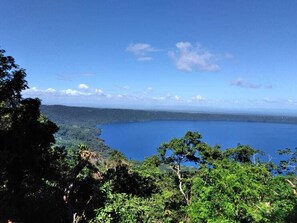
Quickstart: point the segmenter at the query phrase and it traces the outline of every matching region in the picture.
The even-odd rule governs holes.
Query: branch
[[[189,204],[189,199],[188,195],[184,192],[182,185],[182,180],[183,180],[181,171],[180,164],[176,164],[178,165],[172,166],[172,168],[176,174],[178,178],[179,182],[179,189],[183,196],[187,204]]]

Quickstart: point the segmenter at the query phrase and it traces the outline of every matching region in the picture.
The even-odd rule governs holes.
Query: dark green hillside
[[[118,122],[134,122],[156,120],[196,120],[203,121],[201,120],[210,121],[208,120],[217,121],[236,121],[259,122],[286,123],[297,123],[297,117],[287,116],[258,115],[238,114],[225,114],[203,113],[170,112],[164,111],[148,111],[142,110],[120,109],[104,109],[98,108],[76,107],[72,107],[57,105],[44,105],[41,107],[42,113],[43,112],[53,120],[58,123],[63,124],[74,124],[86,126],[94,126],[97,124],[104,124]]]
[[[56,135],[57,144],[68,147],[74,147],[78,144],[82,143],[88,145],[91,149],[107,153],[110,151],[107,145],[105,145],[103,141],[98,138],[100,131],[95,125],[122,122],[138,122],[154,120],[186,120],[193,121],[191,120],[204,121],[236,121],[259,122],[290,123],[297,123],[297,117],[287,116],[273,116],[257,115],[223,114],[193,113],[158,111],[152,111],[121,109],[108,109],[79,107],[73,107],[57,105],[41,105],[41,111],[58,125],[60,129]]]

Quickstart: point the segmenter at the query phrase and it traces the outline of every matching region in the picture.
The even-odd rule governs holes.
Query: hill
[[[259,122],[282,123],[290,123],[297,124],[297,117],[293,116],[262,115],[246,114],[233,114],[211,113],[200,113],[160,111],[137,110],[127,109],[104,109],[100,108],[78,107],[74,107],[58,105],[43,105],[41,108],[42,112],[46,114],[50,119],[60,124],[75,124],[85,126],[95,126],[98,124],[105,124],[119,122],[137,122],[155,120],[186,120],[209,121],[236,121]]]
[[[56,140],[58,145],[69,147],[74,147],[81,143],[89,146],[93,150],[97,150],[107,155],[111,150],[100,138],[100,130],[97,125],[121,122],[138,122],[156,120],[167,120],[210,121],[236,121],[257,122],[286,123],[297,124],[297,117],[289,116],[256,115],[242,114],[226,114],[204,113],[193,113],[181,112],[159,111],[136,110],[126,109],[108,109],[84,107],[73,107],[58,105],[42,105],[41,110],[48,118],[56,123],[60,129],[56,135]]]

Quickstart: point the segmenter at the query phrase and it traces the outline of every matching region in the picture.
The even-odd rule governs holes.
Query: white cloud
[[[141,43],[133,44],[133,43],[129,45],[126,50],[129,52],[135,53],[136,54],[140,54],[144,52],[153,52],[157,50],[155,49],[154,48],[150,46],[150,44],[145,43]]]
[[[23,91],[23,93],[24,95],[29,97],[47,95],[47,94],[50,95],[56,94],[57,91],[55,89],[51,88],[49,88],[45,90],[39,89],[37,87],[33,87],[28,89],[27,89]]]
[[[131,53],[135,56],[138,61],[148,61],[153,60],[153,57],[150,56],[151,53],[159,51],[159,50],[153,47],[149,44],[145,43],[139,43],[133,44],[132,42],[126,49],[126,51]]]
[[[25,97],[40,96],[43,92],[37,89],[37,87],[33,87],[28,89],[27,89],[22,92],[22,93]]]
[[[46,104],[69,104],[73,105],[98,106],[104,106],[108,105],[118,107],[124,106],[125,107],[134,107],[149,106],[157,108],[159,106],[163,107],[165,106],[185,108],[184,106],[188,106],[190,108],[216,107],[221,108],[229,106],[236,108],[246,106],[270,108],[279,108],[279,107],[296,109],[297,103],[297,97],[289,98],[276,98],[272,97],[243,99],[212,99],[206,98],[199,94],[192,97],[181,96],[175,93],[159,94],[157,90],[150,92],[148,91],[154,89],[150,87],[145,88],[149,93],[127,91],[127,93],[123,92],[110,93],[98,88],[94,89],[90,88],[87,90],[72,89],[70,88],[62,90],[58,90],[53,88],[40,89],[36,87],[24,90],[22,93],[24,97],[38,97]]]
[[[167,98],[163,97],[154,97],[151,99],[158,101],[163,101]]]
[[[80,90],[70,89],[57,90],[53,88],[47,88],[46,90],[35,88],[37,87],[33,87],[29,89],[27,89],[22,92],[25,97],[36,97],[45,98],[49,96],[50,97],[57,97],[55,96],[62,97],[89,97],[93,99],[98,98],[98,96],[103,97],[110,98],[113,96],[104,93],[103,90],[99,89],[100,88],[94,89],[88,89],[88,91],[84,90],[87,88],[83,88],[80,92]]]
[[[98,103],[100,100],[100,103],[118,104],[133,104],[142,105],[140,104],[149,105],[149,104],[156,105],[179,105],[186,104],[188,99],[186,97],[185,99],[180,96],[176,94],[159,95],[152,92],[153,88],[149,86],[145,89],[147,93],[140,92],[128,93],[114,93],[116,94],[105,93],[102,89],[98,88],[94,89],[89,88],[86,92],[85,88],[81,90],[68,88],[69,89],[57,90],[53,88],[48,88],[44,90],[34,87],[22,92],[28,97],[39,97],[46,102],[51,101],[51,103],[57,103],[58,101],[62,101],[80,104],[94,103]],[[201,96],[196,96],[197,101],[205,99]],[[195,101],[189,100],[193,103]]]
[[[167,100],[180,101],[181,99],[181,97],[177,95],[172,95],[168,94],[166,98]]]
[[[181,100],[181,97],[176,95],[173,97],[173,99],[178,101]]]
[[[71,89],[65,89],[67,90],[62,90],[61,93],[62,95],[75,96],[89,96],[93,94],[90,92],[83,92]]]
[[[88,89],[89,87],[85,84],[79,84],[78,87],[80,89]]]
[[[194,70],[212,71],[217,71],[219,70],[219,66],[212,61],[215,59],[215,55],[197,45],[197,47],[193,47],[191,43],[187,42],[177,42],[176,45],[177,51],[171,51],[170,50],[169,55],[175,62],[177,69],[184,71],[191,72]]]
[[[69,89],[65,90],[62,90],[61,92],[62,94],[74,96],[79,95],[79,92],[75,90]]]
[[[26,91],[31,91],[35,92],[38,91],[37,87],[33,87],[31,88],[30,88]]]
[[[270,98],[266,97],[267,98],[263,98],[263,101],[266,103],[268,103],[280,105],[293,105],[297,104],[297,101],[296,101],[292,99],[285,99],[277,98],[279,99],[274,98]]]
[[[55,93],[56,91],[56,90],[52,88],[49,88],[45,90],[46,92],[51,93]]]
[[[200,96],[202,95],[197,95],[193,97],[192,96],[192,100],[197,101],[205,101],[206,99],[207,98]]]
[[[95,89],[95,94],[98,95],[104,95],[104,94],[103,90],[99,89]]]

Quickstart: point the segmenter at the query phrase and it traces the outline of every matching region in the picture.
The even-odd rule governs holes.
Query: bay
[[[142,160],[146,157],[157,154],[157,149],[163,142],[167,142],[174,137],[180,138],[188,131],[197,131],[202,134],[204,143],[205,142],[212,146],[218,144],[224,149],[234,147],[239,143],[243,145],[249,145],[254,148],[263,151],[267,154],[264,158],[266,161],[270,159],[276,163],[280,160],[280,156],[275,152],[279,149],[289,148],[294,149],[297,145],[297,124],[291,124],[266,123],[248,122],[213,121],[149,121],[147,122],[119,123],[98,126],[102,131],[100,138],[104,139],[107,145],[124,153],[126,157],[136,160]]]

